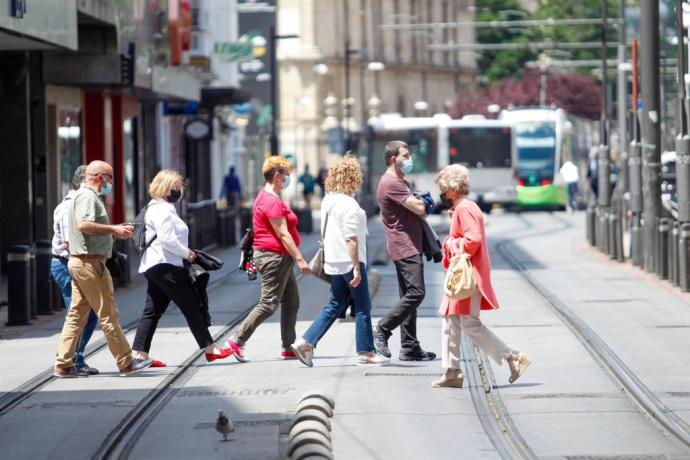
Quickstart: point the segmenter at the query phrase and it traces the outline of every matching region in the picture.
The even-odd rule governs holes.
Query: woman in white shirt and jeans
[[[144,274],[148,282],[145,307],[138,326],[133,344],[135,358],[147,358],[158,322],[172,300],[180,308],[199,347],[205,350],[206,358],[209,362],[231,356],[232,352],[228,350],[219,350],[215,347],[200,306],[200,301],[191,283],[187,270],[184,265],[185,260],[191,263],[197,256],[188,246],[189,228],[178,215],[174,203],[181,198],[184,186],[182,176],[171,170],[161,170],[154,178],[149,187],[149,194],[152,198],[146,211],[145,223],[146,227],[146,242],[152,242],[142,255],[138,272]],[[154,361],[154,367],[164,367],[165,363]]]
[[[358,160],[351,156],[346,156],[330,169],[325,184],[326,194],[321,206],[321,224],[324,237],[324,271],[331,276],[331,298],[305,333],[292,347],[300,361],[307,366],[312,367],[313,349],[339,316],[348,306],[347,299],[349,294],[354,299],[356,349],[358,356],[357,364],[384,364],[389,361],[375,352],[371,320],[371,300],[369,294],[366,264],[366,248],[367,226],[366,215],[354,198],[362,183],[362,173]]]

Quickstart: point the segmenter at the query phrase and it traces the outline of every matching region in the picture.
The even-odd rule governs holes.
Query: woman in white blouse
[[[354,300],[356,347],[358,355],[357,364],[386,364],[388,359],[376,354],[374,345],[371,318],[371,301],[369,293],[366,263],[366,250],[367,222],[365,213],[354,198],[362,183],[362,173],[358,160],[351,156],[347,156],[330,168],[325,184],[326,194],[321,206],[321,232],[324,236],[324,271],[331,276],[331,298],[305,333],[292,347],[300,361],[307,366],[312,367],[313,351],[319,341],[348,305],[348,294]]]
[[[200,301],[191,283],[184,261],[193,262],[197,256],[188,246],[189,228],[178,215],[174,204],[181,199],[184,188],[183,178],[177,173],[171,170],[161,170],[154,178],[149,187],[149,194],[152,199],[149,203],[145,215],[146,241],[151,243],[141,256],[139,272],[144,274],[148,282],[145,307],[138,326],[132,348],[136,358],[147,358],[158,322],[172,300],[181,310],[200,349],[204,349],[206,358],[209,362],[231,356],[231,351],[217,349],[207,327],[204,315],[200,306]],[[165,363],[154,361],[153,367],[164,367]]]

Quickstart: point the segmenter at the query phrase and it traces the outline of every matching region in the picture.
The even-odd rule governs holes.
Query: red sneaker
[[[292,360],[297,359],[297,355],[296,354],[293,350],[289,349],[282,351],[280,357],[281,360]]]
[[[167,364],[161,361],[157,360],[153,360],[151,366],[149,367],[158,368],[167,367]]]
[[[224,349],[232,350],[236,359],[240,362],[244,363],[249,361],[249,358],[247,357],[243,346],[240,346],[238,343],[231,339],[228,339],[227,343],[228,347]]]
[[[205,353],[205,355],[207,362],[212,362],[219,359],[224,359],[232,355],[235,352],[231,349],[226,347],[219,349],[220,353],[219,354],[213,353]]]

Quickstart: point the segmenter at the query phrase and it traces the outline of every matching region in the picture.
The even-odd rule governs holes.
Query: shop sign
[[[252,59],[254,55],[253,50],[253,45],[249,42],[216,42],[214,45],[214,53],[220,55],[221,59],[226,62],[231,62],[248,61]]]
[[[185,133],[189,138],[197,140],[203,139],[208,137],[210,133],[210,128],[209,123],[203,120],[195,120],[188,123],[185,128]]]

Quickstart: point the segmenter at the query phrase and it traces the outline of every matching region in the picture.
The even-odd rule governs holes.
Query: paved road
[[[518,383],[509,386],[507,366],[488,363],[496,381],[490,380],[490,394],[502,400],[505,420],[510,422],[535,458],[690,458],[690,449],[657,425],[622,389],[551,306],[547,295],[568,307],[589,326],[673,414],[690,422],[689,297],[635,268],[613,262],[585,245],[582,215],[527,213],[488,216],[495,288],[501,304],[500,311],[482,313],[483,320],[510,345],[529,353],[535,363]],[[505,458],[500,439],[487,428],[473,389],[432,389],[429,383],[441,374],[440,361],[417,363],[394,361],[386,367],[362,368],[354,364],[354,323],[338,321],[317,348],[314,368],[306,368],[296,361],[280,361],[279,319],[277,315],[259,328],[246,348],[253,362],[242,364],[232,360],[199,365],[148,424],[138,431],[129,458],[280,458],[278,428],[304,391],[320,387],[337,400],[332,422],[334,455],[342,459]],[[117,423],[186,359],[196,347],[180,313],[173,309],[160,324],[151,354],[171,364],[167,369],[149,371],[141,378],[122,379],[115,376],[113,360],[107,351],[97,353],[89,362],[105,371],[99,377],[51,382],[0,417],[0,444],[3,458],[91,458]],[[9,391],[51,364],[56,338],[52,322],[41,332],[27,330],[23,336],[0,341],[0,363],[6,371],[0,375],[0,391]],[[248,283],[243,273],[230,276],[210,293],[216,332],[256,302],[259,283]],[[423,347],[440,353],[440,321],[436,314],[443,274],[438,265],[426,264],[427,296],[419,311],[419,334]],[[297,334],[303,333],[328,297],[328,286],[312,277],[299,280],[302,299]],[[371,267],[379,281],[373,303],[374,322],[399,298],[393,264]],[[230,442],[222,442],[211,426],[221,408],[238,426]],[[124,322],[139,315],[141,301],[134,290],[121,298]],[[379,223],[371,221],[370,252],[372,256],[383,240]],[[518,261],[526,275],[539,282],[539,292],[510,260]],[[396,358],[400,338],[396,332],[390,341]],[[465,364],[469,369],[475,358],[466,350]],[[314,246],[317,238],[313,234],[304,244]],[[467,381],[483,390],[480,382]]]

